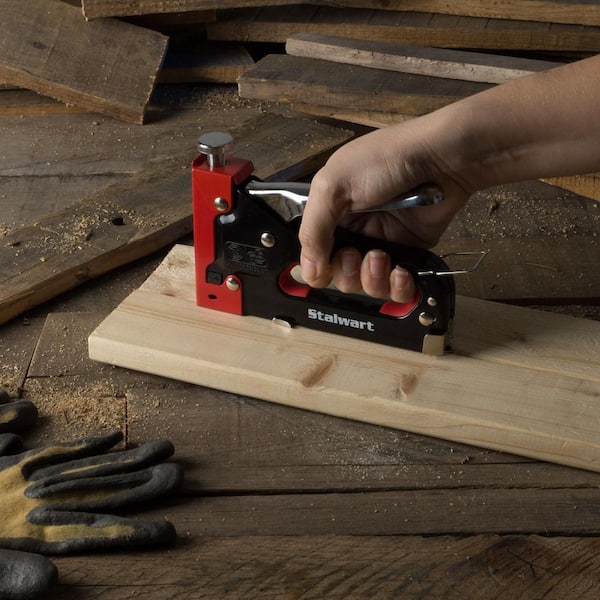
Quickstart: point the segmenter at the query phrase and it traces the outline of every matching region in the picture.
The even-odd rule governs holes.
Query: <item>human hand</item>
[[[472,191],[469,186],[449,171],[446,161],[437,155],[444,142],[437,134],[435,144],[430,143],[432,135],[424,118],[414,120],[370,133],[347,144],[334,153],[323,168],[313,178],[299,233],[303,277],[312,287],[325,287],[332,279],[337,288],[347,293],[365,292],[374,297],[391,299],[400,303],[412,301],[415,294],[415,283],[409,271],[391,264],[390,256],[376,247],[362,257],[356,248],[341,248],[331,257],[335,229],[338,225],[366,236],[406,245],[428,248],[434,246],[456,213],[463,207]],[[351,212],[380,205],[422,184],[431,182],[441,187],[445,198],[441,204],[391,211],[347,215]]]

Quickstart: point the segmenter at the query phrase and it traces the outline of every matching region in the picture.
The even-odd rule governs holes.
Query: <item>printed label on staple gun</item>
[[[350,328],[365,330],[373,332],[375,329],[373,322],[369,321],[364,321],[341,316],[336,313],[326,313],[314,308],[308,308],[307,314],[309,319],[315,320]]]
[[[264,248],[256,247],[235,242],[226,242],[225,247],[225,257],[227,261],[242,265],[256,272],[264,272],[268,270],[268,265],[267,254]]]

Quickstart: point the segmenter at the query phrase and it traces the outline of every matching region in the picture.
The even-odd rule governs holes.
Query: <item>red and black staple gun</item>
[[[198,143],[200,154],[193,162],[192,179],[197,305],[232,313],[264,317],[292,326],[298,325],[436,355],[443,354],[448,347],[455,306],[454,276],[442,258],[424,249],[408,247],[368,238],[340,229],[336,235],[336,247],[353,246],[364,252],[379,247],[391,256],[393,262],[411,271],[417,283],[418,292],[412,302],[403,304],[375,299],[362,294],[347,294],[331,289],[315,289],[298,280],[293,271],[299,264],[300,248],[297,233],[308,191],[308,183],[265,183],[252,176],[254,168],[250,161],[224,155],[233,140],[227,133],[209,133],[200,137]],[[432,185],[377,208],[381,210],[436,203],[442,200],[441,191]]]

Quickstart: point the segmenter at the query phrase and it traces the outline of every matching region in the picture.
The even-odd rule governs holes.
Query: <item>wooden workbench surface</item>
[[[166,254],[166,248],[101,277],[11,320],[0,328],[0,385],[37,403],[43,418],[26,443],[35,444],[122,428],[130,445],[159,436],[172,440],[188,477],[183,492],[171,501],[134,513],[140,517],[167,518],[175,524],[180,537],[171,550],[55,558],[61,582],[48,599],[139,598],[596,598],[600,592],[600,475],[389,429],[325,416],[95,363],[87,358],[87,336],[130,292],[139,287]],[[0,114],[1,148],[0,181],[0,236],[41,218],[144,168],[150,162],[183,151],[204,124],[219,125],[260,113],[266,107],[237,99],[233,87],[205,91],[192,102],[157,110],[148,126],[132,126],[51,104],[35,104],[34,115]],[[492,246],[498,257],[481,277],[461,283],[461,292],[482,298],[560,304],[552,310],[597,319],[600,286],[597,262],[598,204],[536,181],[483,194],[456,223],[442,244],[447,248]]]

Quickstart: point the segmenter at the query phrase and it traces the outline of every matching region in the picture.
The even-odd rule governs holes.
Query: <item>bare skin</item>
[[[341,249],[330,260],[334,230],[338,224],[368,236],[426,248],[434,246],[457,212],[461,210],[475,191],[502,184],[538,178],[600,172],[600,59],[599,55],[563,67],[515,80],[462,100],[422,117],[370,133],[347,144],[335,152],[313,179],[299,234],[303,277],[312,287],[324,287],[332,281],[344,292],[364,291],[372,296],[406,303],[414,297],[415,284],[409,273],[391,263],[390,258],[380,250],[373,250],[363,257],[353,248]],[[349,211],[379,205],[421,184],[435,182],[444,190],[445,201],[438,205],[387,212],[346,216]]]

